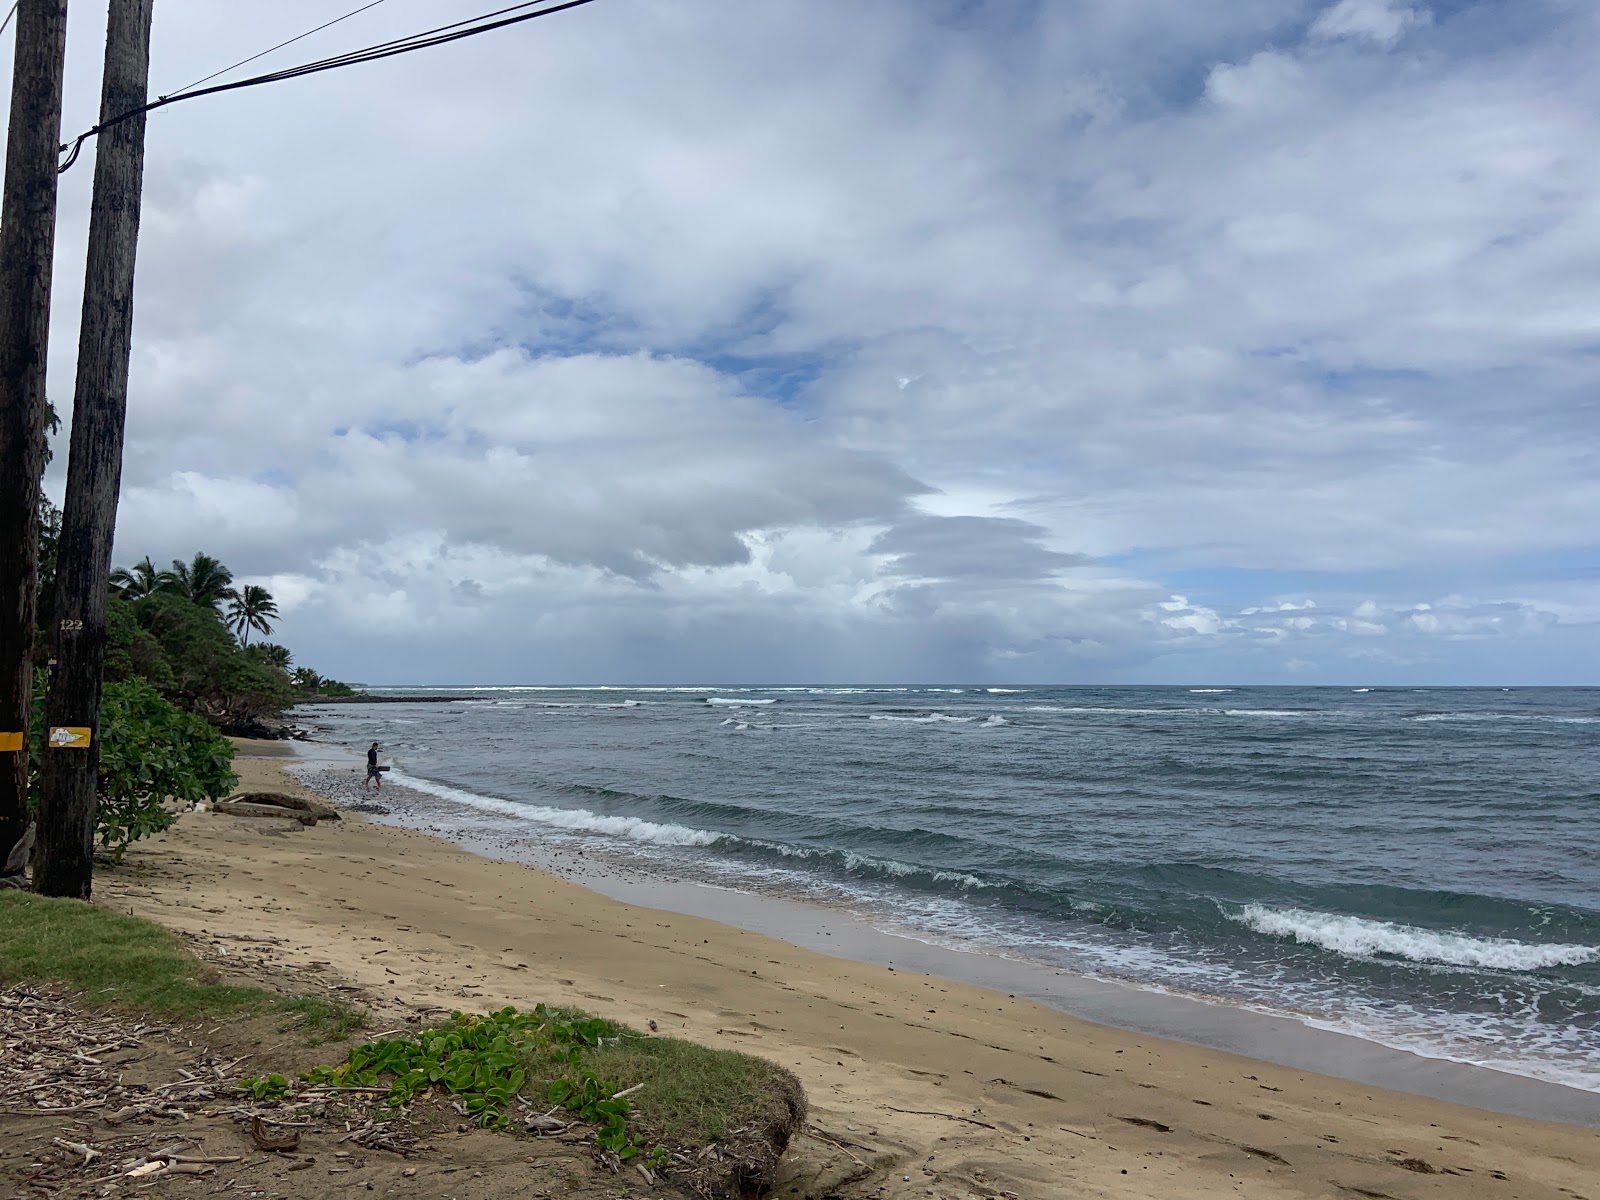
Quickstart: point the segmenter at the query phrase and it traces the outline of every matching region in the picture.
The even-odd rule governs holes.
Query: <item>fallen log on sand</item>
[[[265,817],[297,820],[306,825],[315,825],[318,820],[339,820],[339,812],[320,802],[279,792],[253,792],[238,794],[217,802],[214,811],[230,815],[250,817]]]

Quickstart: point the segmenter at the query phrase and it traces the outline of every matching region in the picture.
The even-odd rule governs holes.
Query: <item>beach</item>
[[[305,971],[358,988],[378,1014],[562,1002],[710,1044],[761,1054],[795,1071],[811,1096],[811,1129],[794,1150],[782,1192],[796,1196],[1219,1196],[1591,1197],[1600,1171],[1600,1133],[1593,1128],[1498,1114],[1090,1023],[1027,999],[914,971],[827,955],[718,922],[624,903],[523,864],[491,860],[419,831],[370,823],[356,813],[314,826],[188,812],[165,837],[138,847],[132,869],[100,876],[97,898],[191,935],[202,952],[220,961],[263,948],[277,968]],[[242,790],[304,791],[286,771],[287,746],[245,744],[237,761]]]

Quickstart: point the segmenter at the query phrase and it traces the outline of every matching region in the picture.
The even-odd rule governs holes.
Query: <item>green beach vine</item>
[[[483,1016],[453,1012],[447,1025],[403,1037],[380,1039],[354,1047],[340,1065],[316,1067],[300,1076],[307,1085],[340,1088],[377,1088],[387,1082],[386,1102],[402,1108],[437,1088],[457,1097],[467,1113],[483,1128],[507,1129],[513,1124],[508,1109],[530,1083],[530,1067],[536,1080],[545,1080],[544,1100],[595,1127],[598,1147],[625,1161],[648,1149],[647,1162],[660,1163],[669,1154],[662,1145],[651,1148],[628,1129],[633,1109],[628,1092],[615,1080],[581,1067],[587,1054],[636,1035],[611,1021],[538,1005],[528,1013],[509,1007]],[[244,1079],[239,1087],[256,1098],[283,1098],[288,1089],[281,1075]]]

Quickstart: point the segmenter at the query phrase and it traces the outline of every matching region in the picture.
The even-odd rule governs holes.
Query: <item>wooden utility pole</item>
[[[120,483],[133,318],[133,287],[141,206],[146,117],[142,114],[117,121],[146,104],[150,33],[154,0],[110,0],[100,122],[104,127],[97,149],[67,484],[57,562],[55,667],[46,696],[47,734],[42,766],[34,888],[45,895],[89,898],[91,891],[106,615],[112,545]]]
[[[45,446],[45,383],[55,226],[67,0],[19,0],[15,41],[15,58],[0,228],[0,868],[27,829],[28,733],[31,702],[37,563],[37,505]]]

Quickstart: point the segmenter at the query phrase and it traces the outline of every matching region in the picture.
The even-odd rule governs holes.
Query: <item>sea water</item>
[[[1399,1048],[1600,1092],[1600,691],[1580,689],[948,687],[426,688],[445,702],[319,706],[298,713],[321,740],[355,748],[380,739],[398,782],[433,798],[427,820],[486,835],[620,854],[659,874],[833,904],[935,943],[1025,958],[1078,973],[1280,1014]]]

